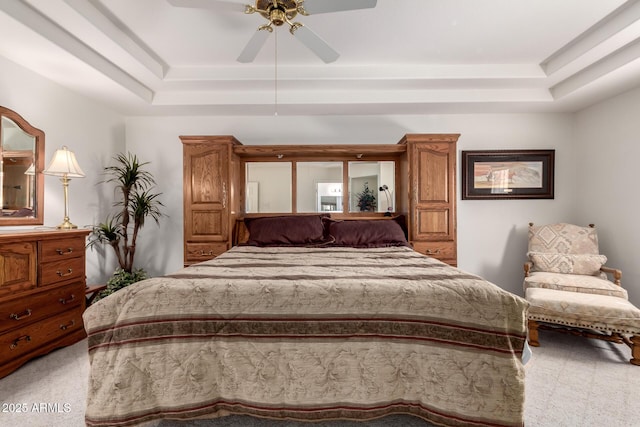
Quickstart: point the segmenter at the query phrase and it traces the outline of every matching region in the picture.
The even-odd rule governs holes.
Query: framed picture
[[[555,150],[489,150],[487,151],[462,151],[462,199],[554,199],[554,160]]]

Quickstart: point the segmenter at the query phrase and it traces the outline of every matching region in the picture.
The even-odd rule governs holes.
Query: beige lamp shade
[[[44,174],[48,175],[59,176],[63,185],[65,212],[63,222],[56,228],[63,229],[74,229],[78,227],[70,222],[68,212],[69,208],[68,195],[68,189],[70,178],[78,178],[85,177],[85,173],[80,168],[76,160],[74,153],[64,146],[62,148],[57,150],[48,166],[43,172]]]
[[[28,168],[24,173],[26,175],[35,175],[35,167],[34,163],[31,163],[31,164]]]
[[[44,174],[58,176],[65,176],[69,178],[78,178],[85,177],[85,174],[77,163],[74,153],[65,146],[57,150],[47,168],[43,172]]]

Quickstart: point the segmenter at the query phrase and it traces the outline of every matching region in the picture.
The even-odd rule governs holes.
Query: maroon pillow
[[[282,216],[251,218],[245,218],[244,222],[249,232],[249,237],[246,244],[256,246],[308,246],[322,244],[327,241],[322,221],[323,215],[294,215],[290,216]]]
[[[328,231],[330,235],[334,240],[333,246],[345,246],[359,248],[370,248],[396,246],[409,246],[405,233],[401,225],[401,217],[389,220],[384,219],[376,220],[350,220],[338,221],[325,219],[325,226],[328,226]]]

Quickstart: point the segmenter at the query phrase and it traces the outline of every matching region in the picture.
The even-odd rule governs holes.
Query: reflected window
[[[297,212],[303,213],[316,212],[343,212],[343,162],[296,162],[297,172],[297,191],[296,206]]]

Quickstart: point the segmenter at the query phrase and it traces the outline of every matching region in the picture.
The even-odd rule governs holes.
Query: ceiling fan
[[[297,15],[307,16],[317,14],[371,8],[376,6],[377,0],[256,0],[254,5],[248,5],[242,6],[238,3],[224,0],[168,0],[170,4],[177,7],[200,8],[205,8],[219,11],[223,10],[244,11],[245,14],[259,13],[269,22],[259,27],[236,60],[242,63],[252,62],[260,51],[273,29],[285,24],[289,25],[289,32],[327,64],[333,62],[340,56],[337,52],[315,33],[301,23],[293,21]]]

